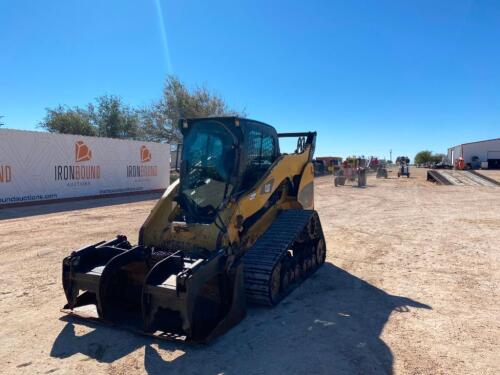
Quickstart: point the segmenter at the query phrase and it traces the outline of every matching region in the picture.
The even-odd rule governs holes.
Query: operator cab
[[[274,128],[266,124],[252,120],[233,117],[214,117],[183,120],[179,123],[184,139],[183,144],[179,194],[177,200],[186,215],[186,220],[194,222],[209,223],[215,221],[218,211],[231,196],[245,192],[252,188],[268,170],[280,154],[278,136]]]

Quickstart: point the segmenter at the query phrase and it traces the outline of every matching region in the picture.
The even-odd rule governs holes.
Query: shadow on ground
[[[193,346],[166,342],[136,335],[105,326],[88,323],[95,330],[82,336],[75,336],[74,324],[81,323],[73,318],[64,318],[67,323],[54,342],[51,357],[65,358],[77,353],[82,353],[101,362],[111,363],[145,346],[144,366],[148,374],[267,374],[392,374],[393,356],[391,350],[381,339],[380,335],[391,313],[407,313],[410,307],[431,309],[426,305],[404,297],[390,295],[353,275],[331,264],[327,263],[309,280],[291,294],[278,306],[272,309],[250,308],[244,321],[225,335],[208,346]],[[178,349],[185,354],[171,361],[164,360],[166,351],[172,352]],[[409,313],[406,319],[412,319]]]
[[[101,207],[115,205],[132,203],[150,200],[156,200],[160,198],[163,193],[146,193],[144,194],[137,194],[107,198],[89,199],[61,202],[57,202],[44,204],[13,207],[8,207],[0,208],[0,220],[13,219],[31,216],[42,215],[61,212]]]

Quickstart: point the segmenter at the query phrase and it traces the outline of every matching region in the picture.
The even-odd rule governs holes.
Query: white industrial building
[[[463,157],[465,164],[473,168],[477,168],[500,169],[500,138],[475,142],[466,143],[452,147],[448,149],[448,159],[454,166],[456,160],[461,157]]]

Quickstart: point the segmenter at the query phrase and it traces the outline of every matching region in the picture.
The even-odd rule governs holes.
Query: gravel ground
[[[250,308],[245,321],[209,346],[190,346],[164,342],[96,324],[84,323],[65,316],[59,310],[65,302],[60,280],[62,258],[75,248],[123,233],[135,240],[139,228],[155,201],[135,197],[133,203],[122,198],[0,210],[0,314],[3,323],[0,327],[0,373],[5,374],[222,374],[500,374],[500,262],[500,188],[461,186],[436,186],[425,181],[426,169],[412,169],[412,178],[396,179],[394,171],[386,181],[369,177],[367,188],[360,189],[349,186],[334,188],[332,178],[323,177],[316,180],[316,203],[327,238],[328,256],[325,266],[274,309]]]

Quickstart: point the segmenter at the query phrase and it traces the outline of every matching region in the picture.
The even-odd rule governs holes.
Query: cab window
[[[250,124],[248,127],[246,140],[247,146],[246,160],[241,190],[246,190],[252,187],[266,172],[278,156],[278,152],[275,138],[272,133],[268,132],[260,126]]]

